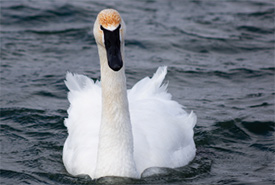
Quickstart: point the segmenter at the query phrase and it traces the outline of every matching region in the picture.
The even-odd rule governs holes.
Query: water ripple
[[[183,1],[179,0],[167,1],[120,1],[104,1],[88,0],[68,1],[64,0],[36,1],[24,0],[16,1],[2,0],[1,5],[0,18],[1,50],[0,87],[1,105],[0,113],[1,127],[1,160],[0,183],[5,184],[94,184],[98,183],[137,184],[251,184],[259,183],[274,184],[274,136],[274,76],[275,70],[274,61],[275,3],[271,0],[235,1]],[[197,154],[194,160],[186,166],[177,169],[153,168],[144,172],[143,178],[136,180],[124,178],[108,177],[95,181],[86,176],[73,177],[66,172],[62,160],[62,151],[67,132],[63,122],[68,109],[67,92],[64,82],[66,71],[88,75],[95,80],[101,77],[96,44],[92,34],[93,21],[100,10],[107,7],[118,9],[127,25],[126,48],[127,84],[129,88],[145,76],[151,76],[159,65],[168,65],[169,92],[173,93],[173,98],[192,110],[198,115],[198,123],[195,128],[195,139]]]

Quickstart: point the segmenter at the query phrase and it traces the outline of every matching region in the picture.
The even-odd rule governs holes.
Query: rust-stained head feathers
[[[101,25],[106,29],[112,30],[118,27],[118,26],[121,22],[121,18],[119,14],[116,10],[112,9],[104,9],[106,10],[102,10],[98,15],[98,20],[100,25]]]

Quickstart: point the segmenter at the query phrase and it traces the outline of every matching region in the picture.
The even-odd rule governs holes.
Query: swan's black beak
[[[103,30],[104,36],[104,42],[107,54],[107,58],[109,67],[113,70],[115,71],[119,71],[123,66],[123,63],[121,55],[120,40],[120,24],[115,30],[111,31],[106,29],[101,26],[101,30]]]

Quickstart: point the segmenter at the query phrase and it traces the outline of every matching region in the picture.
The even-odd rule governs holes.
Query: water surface
[[[67,98],[67,90],[64,84],[65,75],[67,71],[84,74],[94,79],[100,78],[99,63],[96,45],[92,33],[92,26],[98,12],[105,8],[115,8],[122,14],[127,26],[126,51],[126,66],[127,84],[129,88],[139,80],[146,76],[152,76],[158,66],[165,65],[169,66],[168,71],[169,91],[177,101],[186,106],[188,111],[194,110],[198,117],[198,122],[195,128],[195,140],[197,148],[196,158],[187,166],[176,169],[161,169],[158,174],[138,180],[119,178],[101,178],[98,183],[164,184],[270,184],[275,183],[274,174],[275,161],[274,156],[274,70],[274,20],[275,3],[271,0],[233,1],[218,1],[210,0],[182,1],[178,0],[168,1],[108,1],[83,0],[73,1],[65,0],[37,1],[27,0],[13,1],[1,0],[1,7],[1,153],[1,184],[92,184],[97,183],[86,177],[73,177],[66,172],[62,162],[62,150],[67,134],[63,121],[67,114],[68,103]]]

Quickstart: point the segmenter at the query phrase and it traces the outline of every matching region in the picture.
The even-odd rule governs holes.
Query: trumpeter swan
[[[69,90],[68,98],[70,103],[68,111],[68,118],[65,119],[65,125],[68,131],[68,136],[65,142],[63,152],[63,162],[68,172],[73,175],[87,174],[92,178],[99,178],[105,176],[116,176],[138,178],[145,169],[151,167],[168,167],[173,168],[183,166],[187,164],[194,158],[196,150],[193,138],[193,128],[196,123],[196,115],[192,112],[189,114],[183,110],[181,105],[175,101],[171,100],[171,95],[166,91],[167,85],[162,83],[167,72],[166,67],[159,67],[151,79],[147,77],[141,80],[127,91],[126,87],[124,49],[125,24],[120,15],[116,10],[110,9],[105,9],[99,13],[95,22],[93,32],[98,47],[101,69],[101,82],[95,82],[86,76],[75,74],[67,73],[66,79],[65,83]]]

